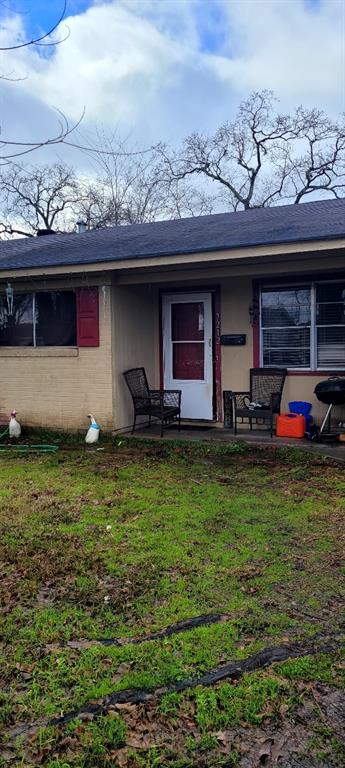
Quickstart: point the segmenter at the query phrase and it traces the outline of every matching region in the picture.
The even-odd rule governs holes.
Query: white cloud
[[[335,114],[344,109],[345,79],[345,5],[343,0],[327,0],[313,5],[302,0],[234,0],[221,0],[231,31],[236,37],[236,56],[231,58],[231,42],[228,48],[229,57],[214,58],[213,65],[217,75],[237,86],[239,92],[264,88],[273,89],[287,108],[300,103],[325,109]]]
[[[182,58],[179,45],[172,45],[146,19],[138,18],[113,4],[93,7],[83,14],[68,19],[70,38],[57,47],[50,59],[42,60],[35,50],[25,49],[12,57],[26,67],[29,75],[22,87],[26,92],[39,93],[44,103],[57,105],[70,116],[76,119],[85,104],[90,121],[96,118],[128,121],[135,120],[145,104],[149,104],[162,80],[169,81],[174,77],[174,68]]]
[[[161,139],[171,142],[194,130],[212,131],[219,122],[231,116],[240,99],[253,89],[272,88],[281,100],[281,108],[286,110],[300,103],[321,108],[335,115],[344,107],[344,0],[326,0],[322,2],[294,0],[110,0],[96,3],[85,12],[67,19],[70,30],[70,38],[54,49],[49,58],[43,58],[41,51],[28,48],[3,56],[0,65],[3,72],[11,70],[28,73],[27,80],[14,85],[1,84],[1,118],[9,131],[42,130],[54,124],[50,109],[53,104],[74,120],[86,106],[85,128],[97,121],[133,134],[139,141],[147,143]],[[0,32],[0,40],[13,40],[20,34],[22,21],[15,17]]]

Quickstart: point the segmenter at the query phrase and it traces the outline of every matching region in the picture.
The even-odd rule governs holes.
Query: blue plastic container
[[[306,420],[306,430],[308,433],[312,421],[312,417],[310,414],[312,408],[312,404],[307,402],[301,401],[291,401],[289,404],[289,410],[291,413],[300,414],[304,416]]]

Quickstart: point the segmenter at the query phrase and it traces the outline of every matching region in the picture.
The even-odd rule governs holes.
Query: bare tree
[[[3,237],[15,235],[24,236],[35,236],[40,229],[67,231],[73,229],[78,209],[85,191],[72,169],[62,163],[57,163],[51,166],[28,166],[22,167],[15,164],[3,169],[0,174],[0,233]]]
[[[110,136],[100,127],[94,139],[83,143],[91,159],[94,169],[94,178],[89,182],[87,198],[82,205],[81,214],[90,227],[117,226],[126,224],[147,222],[163,216],[165,203],[161,177],[156,174],[157,160],[156,148],[143,149],[130,145],[128,136],[123,140],[116,130]]]
[[[88,229],[92,229],[153,221],[164,218],[177,218],[194,214],[211,212],[211,206],[198,192],[182,182],[167,182],[155,172],[154,155],[146,152],[127,153],[123,151],[117,155],[115,148],[112,154],[100,155],[97,159],[97,166],[104,172],[98,176],[78,177],[72,168],[62,163],[56,163],[52,165],[22,165],[14,163],[0,170],[0,237],[35,236],[42,229],[60,232],[72,231],[78,218],[85,221]]]
[[[148,222],[165,218],[176,218],[210,212],[212,204],[205,194],[187,181],[168,178],[160,162],[161,152],[159,145],[146,149],[130,146],[128,137],[122,139],[116,131],[109,136],[100,128],[94,141],[82,142],[82,148],[91,156],[96,177],[84,183],[84,193],[79,212],[89,228],[95,228]]]
[[[183,179],[171,179],[163,177],[162,186],[165,191],[166,211],[165,218],[172,219],[191,217],[211,214],[214,209],[215,202],[212,196],[195,184],[191,184],[189,180]]]
[[[296,126],[299,133],[301,148],[301,154],[295,154],[291,159],[292,169],[287,177],[286,192],[294,203],[299,203],[305,197],[314,193],[323,193],[337,198],[345,196],[345,121],[333,122],[322,112],[318,110],[309,110],[299,107],[296,112]]]
[[[282,201],[298,203],[311,194],[339,197],[344,195],[345,173],[345,123],[330,120],[323,112],[300,107],[291,115],[283,115],[275,111],[275,99],[271,91],[255,92],[240,105],[237,118],[220,126],[212,137],[195,132],[185,139],[181,148],[173,153],[163,145],[160,149],[163,175],[175,181],[197,176],[201,181],[216,184],[216,203],[235,210],[269,205]]]

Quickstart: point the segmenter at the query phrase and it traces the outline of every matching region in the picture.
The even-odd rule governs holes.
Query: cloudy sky
[[[77,119],[85,107],[83,130],[85,134],[98,123],[132,136],[134,141],[148,146],[159,140],[174,143],[193,130],[211,131],[222,121],[233,115],[240,100],[255,89],[274,89],[284,112],[299,104],[321,108],[335,117],[345,108],[345,0],[67,0],[66,17],[57,35],[64,37],[69,30],[68,40],[52,48],[27,48],[1,53],[0,71],[6,76],[26,78],[17,82],[0,81],[0,120],[3,137],[23,139],[41,136],[54,131],[56,117],[53,108],[57,107],[72,121]],[[63,0],[12,0],[0,4],[0,46],[15,44],[25,36],[36,34],[52,25],[61,12]]]

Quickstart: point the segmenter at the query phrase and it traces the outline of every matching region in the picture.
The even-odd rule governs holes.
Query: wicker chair
[[[274,414],[279,414],[282,394],[287,371],[286,369],[268,368],[254,368],[250,370],[250,390],[245,392],[232,392],[234,415],[234,433],[237,434],[237,419],[241,419],[242,423],[248,419],[251,431],[253,422],[269,422],[271,437],[273,436],[273,428]],[[257,403],[258,407],[249,408],[250,403]]]
[[[163,427],[177,421],[179,430],[180,430],[181,410],[181,390],[150,390],[148,384],[144,366],[125,371],[124,376],[132,397],[134,409],[134,420],[132,428],[132,435],[135,428],[137,416],[142,415],[149,417],[149,426],[151,426],[151,417],[157,418],[160,422],[161,428],[161,438],[163,435]]]

